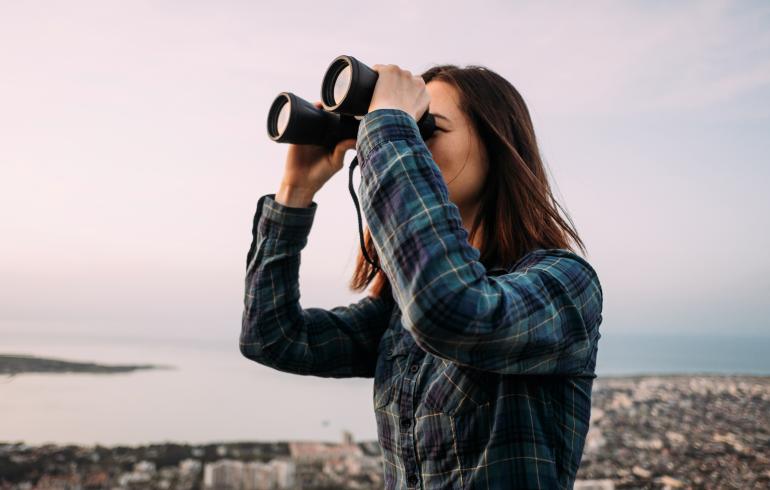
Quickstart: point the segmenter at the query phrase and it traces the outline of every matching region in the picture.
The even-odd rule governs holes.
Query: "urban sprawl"
[[[650,488],[722,488],[761,489],[770,488],[770,377],[730,376],[672,376],[597,378],[594,386],[591,424],[575,489],[582,490],[600,490]],[[0,490],[164,489],[169,490],[383,489],[381,452],[377,441],[355,442],[350,433],[344,432],[339,443],[305,441],[220,443],[201,445],[162,444],[134,447],[27,445],[22,442],[0,442]]]

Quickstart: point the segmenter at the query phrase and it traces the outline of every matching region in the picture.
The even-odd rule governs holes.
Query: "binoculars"
[[[308,144],[319,145],[331,149],[341,140],[356,138],[360,121],[368,110],[379,74],[368,66],[351,56],[341,55],[334,59],[327,69],[322,81],[321,94],[323,109],[318,108],[310,102],[289,92],[281,92],[274,100],[269,110],[267,124],[268,136],[279,143]],[[435,130],[435,120],[427,110],[417,123],[422,139],[427,140]]]

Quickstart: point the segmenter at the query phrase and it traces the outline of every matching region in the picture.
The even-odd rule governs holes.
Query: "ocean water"
[[[340,441],[343,429],[350,431],[357,440],[376,440],[376,427],[372,405],[372,380],[363,378],[337,379],[292,375],[267,368],[242,357],[237,347],[237,339],[170,341],[126,337],[122,338],[17,334],[3,333],[0,353],[18,353],[111,364],[134,363],[171,364],[175,369],[141,371],[119,374],[27,374],[10,377],[0,375],[0,441],[23,441],[30,444],[54,443],[97,444],[141,444],[167,441],[197,443],[252,440],[311,440]],[[669,373],[704,373],[770,375],[770,337],[735,337],[624,335],[603,335],[599,344],[597,372],[599,376]]]
[[[686,373],[739,374],[770,375],[770,336],[761,336],[657,335],[603,334],[599,341],[597,357],[597,375],[618,375]]]

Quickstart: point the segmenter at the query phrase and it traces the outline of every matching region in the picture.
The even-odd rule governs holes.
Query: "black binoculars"
[[[379,74],[368,66],[351,56],[341,55],[334,59],[327,69],[322,82],[321,95],[323,110],[318,108],[312,103],[289,92],[281,92],[273,102],[268,113],[267,128],[269,137],[277,142],[286,143],[319,145],[332,149],[340,140],[356,138],[360,121],[368,110]],[[422,139],[427,140],[435,130],[435,120],[427,110],[417,123]]]

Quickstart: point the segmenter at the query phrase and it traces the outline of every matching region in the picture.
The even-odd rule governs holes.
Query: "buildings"
[[[253,461],[246,462],[230,459],[222,459],[215,462],[206,464],[203,473],[203,490],[270,490],[294,488],[295,484],[294,477],[296,471],[294,461],[283,459],[274,459],[267,463]]]

